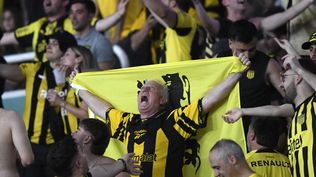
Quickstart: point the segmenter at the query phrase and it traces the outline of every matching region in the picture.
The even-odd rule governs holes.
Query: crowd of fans
[[[43,0],[42,9],[45,14],[24,26],[20,26],[17,9],[13,7],[5,7],[1,16],[0,47],[1,55],[15,54],[30,50],[35,53],[34,61],[16,64],[7,64],[3,57],[0,58],[0,93],[4,92],[6,80],[25,84],[26,95],[23,119],[24,125],[16,113],[0,108],[0,156],[0,176],[15,177],[51,177],[55,176],[68,177],[90,176],[94,177],[135,175],[143,177],[156,176],[183,176],[182,168],[183,164],[184,144],[206,121],[207,113],[215,109],[217,104],[229,94],[232,88],[239,82],[241,108],[232,108],[222,118],[228,123],[233,123],[242,118],[244,133],[240,133],[247,141],[247,155],[234,140],[221,139],[210,149],[209,160],[215,176],[238,176],[261,177],[276,176],[284,177],[291,176],[316,176],[314,132],[316,113],[316,27],[315,0],[307,0],[283,2],[276,0],[263,1],[255,0],[80,0]],[[114,45],[123,50],[131,67],[183,61],[235,56],[247,67],[243,72],[231,74],[228,78],[209,91],[203,98],[182,107],[169,107],[168,87],[151,77],[140,90],[137,101],[139,114],[128,113],[113,107],[110,102],[101,99],[86,90],[75,90],[70,83],[77,73],[116,69],[122,67],[118,56],[113,50]],[[117,160],[102,156],[108,145],[110,137],[118,139],[124,143],[129,153]],[[104,121],[88,119],[88,107]],[[136,158],[140,151],[147,157],[144,161]],[[292,24],[298,18],[305,19],[297,26]],[[307,36],[297,32],[303,29],[308,32]]]

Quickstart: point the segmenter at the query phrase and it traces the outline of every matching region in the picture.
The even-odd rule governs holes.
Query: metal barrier
[[[22,116],[24,109],[24,103],[25,93],[25,89],[20,89],[22,90],[17,90],[7,91],[2,94],[2,99],[4,103],[4,105],[7,109],[11,109],[17,112]],[[25,53],[9,55],[4,56],[4,58],[6,61],[6,62],[10,64],[23,62],[27,61],[31,61],[34,59],[35,53],[33,52],[27,52]]]
[[[8,55],[4,56],[4,58],[7,62],[8,63],[17,63],[26,61],[30,61],[34,59],[35,55],[35,53],[33,52],[28,52],[19,54]]]

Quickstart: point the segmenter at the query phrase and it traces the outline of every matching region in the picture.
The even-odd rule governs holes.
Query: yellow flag
[[[78,74],[75,78],[72,85],[77,88],[85,89],[109,102],[117,109],[127,112],[138,113],[137,106],[137,94],[144,81],[148,79],[158,79],[165,83],[169,88],[170,100],[174,105],[183,106],[192,102],[204,96],[210,89],[218,84],[225,79],[230,73],[242,71],[244,67],[236,57],[227,57],[223,58],[200,60],[188,61],[137,67],[115,70]],[[239,90],[239,86],[237,83],[228,97],[214,109],[209,112],[206,127],[199,130],[196,136],[191,138],[187,144],[184,160],[183,173],[185,177],[204,177],[213,175],[208,159],[208,154],[211,147],[219,140],[223,138],[231,139],[238,142],[245,151],[245,142],[241,120],[234,124],[228,124],[223,121],[222,117],[225,112],[231,108],[236,107],[240,107]],[[105,154],[114,158],[118,158],[126,149],[123,145],[119,145],[121,149],[116,147],[117,142],[110,145]]]

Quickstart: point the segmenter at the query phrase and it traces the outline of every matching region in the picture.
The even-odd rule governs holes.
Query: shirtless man
[[[19,177],[16,167],[16,160],[19,155],[22,166],[26,166],[29,165],[33,162],[34,158],[33,152],[32,152],[28,137],[27,138],[25,126],[22,120],[16,112],[0,109],[0,147],[1,145],[0,152],[0,177]]]

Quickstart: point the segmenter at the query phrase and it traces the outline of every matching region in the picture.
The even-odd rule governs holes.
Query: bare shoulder
[[[281,69],[282,71],[282,67],[279,62],[278,64],[278,61],[274,60],[276,59],[270,58],[268,64],[267,68],[268,70],[273,72],[274,71],[279,73],[280,71]]]
[[[0,108],[0,119],[1,119],[7,122],[7,123],[12,122],[20,121],[20,117],[19,117],[18,113],[14,112],[16,111],[8,110]]]

